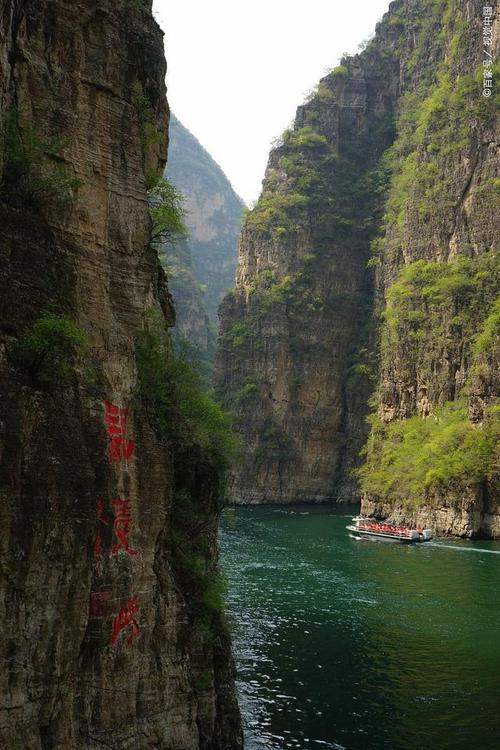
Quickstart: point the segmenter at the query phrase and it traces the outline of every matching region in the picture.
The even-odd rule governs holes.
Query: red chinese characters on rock
[[[112,502],[115,513],[113,528],[118,541],[113,547],[111,551],[111,555],[116,555],[121,549],[130,556],[134,556],[138,554],[138,550],[130,548],[128,537],[130,532],[131,522],[131,513],[128,500],[121,498],[115,498]]]
[[[106,425],[107,434],[111,441],[108,447],[108,453],[110,462],[120,462],[128,459],[133,455],[135,448],[135,441],[127,439],[128,409],[119,407],[108,401],[104,401],[105,410],[104,421]]]
[[[133,456],[136,445],[134,441],[128,438],[127,431],[129,411],[109,401],[104,401],[104,420],[107,435],[110,440],[108,447],[109,462],[121,464]],[[118,496],[110,502],[114,511],[112,527],[116,542],[111,548],[110,556],[123,552],[132,558],[139,552],[130,546],[129,537],[132,525],[132,517],[129,500]],[[114,647],[123,631],[127,631],[126,645],[131,645],[141,633],[136,617],[140,610],[136,595],[127,600],[113,619],[112,630],[109,640],[109,645]],[[102,524],[109,527],[111,523],[111,517],[105,515],[105,505],[103,500],[98,500],[96,507],[97,528],[93,546],[94,558],[98,575],[102,574],[103,551]],[[109,594],[103,590],[91,592],[90,605],[90,617],[102,617]]]
[[[109,642],[110,647],[115,645],[122,631],[130,627],[130,631],[126,641],[127,645],[131,645],[141,632],[135,617],[139,613],[140,609],[137,602],[137,597],[132,597],[127,602],[120,610],[113,621],[112,630]]]

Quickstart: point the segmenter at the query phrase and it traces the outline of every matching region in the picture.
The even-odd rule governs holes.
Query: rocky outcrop
[[[347,58],[320,83],[309,102],[299,108],[294,125],[271,154],[261,197],[245,223],[241,238],[236,291],[223,302],[217,383],[222,397],[233,407],[243,446],[241,464],[234,469],[232,493],[235,502],[283,502],[358,499],[363,491],[362,511],[399,519],[431,522],[438,533],[498,535],[498,468],[492,447],[497,433],[498,312],[495,307],[498,284],[494,203],[498,180],[497,122],[483,50],[496,49],[498,21],[476,0],[398,0],[392,4],[363,53]],[[368,395],[374,390],[370,434],[360,490],[356,469],[367,430]],[[422,435],[422,456],[414,435]]]
[[[152,309],[172,325],[174,315],[163,272],[149,243],[150,224],[146,199],[146,175],[165,163],[168,114],[165,96],[162,36],[151,14],[150,4],[119,0],[27,3],[16,0],[3,4],[0,13],[0,96],[3,129],[2,156],[0,310],[0,444],[1,666],[0,746],[13,750],[63,748],[163,748],[171,750],[241,748],[228,638],[218,611],[198,627],[192,580],[179,560],[178,533],[190,534],[192,554],[203,550],[205,565],[216,571],[217,479],[208,462],[198,456],[191,473],[174,462],[172,447],[162,443],[134,395],[136,382],[135,339]],[[182,514],[188,501],[202,529],[195,532]]]

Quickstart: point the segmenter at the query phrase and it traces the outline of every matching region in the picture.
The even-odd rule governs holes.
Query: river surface
[[[246,750],[326,750],[330,748],[352,750],[500,750],[500,543],[440,540],[411,546],[351,539],[345,529],[348,509],[301,506],[293,508],[243,508],[228,512],[223,521],[220,540],[223,567],[229,580],[228,606],[233,632],[240,698],[245,728]]]

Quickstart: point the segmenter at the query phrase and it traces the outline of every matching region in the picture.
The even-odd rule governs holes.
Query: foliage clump
[[[4,114],[0,124],[0,149],[2,153],[3,167],[0,186],[0,197],[7,202],[24,204],[29,201],[42,207],[47,206],[62,208],[71,204],[76,200],[76,193],[79,183],[78,179],[71,174],[61,154],[64,144],[61,138],[46,139],[38,132],[33,123],[16,108],[12,108]]]
[[[453,490],[458,484],[471,486],[491,479],[498,474],[500,466],[500,406],[491,406],[487,411],[484,421],[476,426],[469,421],[466,401],[462,399],[437,408],[428,419],[417,416],[384,424],[374,415],[370,418],[371,432],[365,453],[367,462],[357,471],[362,490],[385,501],[416,505],[426,502],[433,491]]]
[[[340,64],[337,66],[331,71],[331,75],[335,78],[344,78],[348,76],[349,72],[348,67],[344,64]]]
[[[251,336],[250,324],[246,321],[242,320],[234,323],[227,332],[224,337],[226,341],[228,341],[232,347],[238,348],[243,346]]]
[[[492,309],[495,304],[500,280],[500,266],[497,253],[489,252],[473,258],[458,256],[448,263],[419,260],[403,268],[396,281],[388,290],[381,339],[382,365],[387,366],[398,351],[404,351],[403,361],[408,369],[418,366],[421,373],[432,370],[433,364],[455,342],[462,342],[465,346],[465,352],[470,354],[472,344],[477,333],[488,316],[493,315],[490,326],[494,327],[495,314]],[[476,347],[485,345],[491,334],[489,326],[481,343],[476,343]]]
[[[401,248],[406,244],[408,231],[413,235],[413,255],[418,257],[419,245],[414,228],[423,222],[427,223],[429,233],[422,233],[421,247],[424,251],[436,238],[449,231],[449,224],[467,186],[468,177],[461,166],[469,157],[477,138],[484,138],[480,131],[493,126],[498,103],[494,97],[481,97],[483,66],[463,75],[456,56],[469,45],[470,25],[459,15],[455,17],[452,0],[422,0],[421,11],[405,6],[391,11],[387,22],[406,28],[406,33],[412,33],[415,42],[411,55],[402,45],[406,35],[402,32],[398,35],[401,40],[395,50],[402,63],[401,75],[406,83],[405,92],[397,103],[395,140],[382,159],[391,176],[384,218],[381,228],[384,239],[376,249],[383,246],[385,258],[399,259]],[[493,191],[493,185],[472,185],[469,197],[473,206],[483,190]],[[435,56],[442,61],[436,65],[428,65],[428,59]]]
[[[493,305],[490,313],[484,322],[481,330],[474,342],[472,350],[473,356],[475,360],[487,354],[492,351],[494,347],[500,345],[500,297],[497,297]]]
[[[278,230],[279,233],[280,228],[286,230],[293,227],[294,223],[294,217],[300,216],[300,210],[306,208],[309,203],[309,197],[298,192],[284,192],[269,190],[264,190],[255,208],[246,215],[245,226],[260,230],[266,230],[271,226]]]
[[[182,351],[176,351],[160,319],[152,316],[146,329],[138,335],[136,345],[136,357],[138,372],[138,384],[137,395],[145,409],[147,416],[162,438],[168,442],[175,454],[182,457],[192,451],[197,451],[222,473],[227,468],[235,452],[236,445],[231,429],[231,416],[222,410],[205,388],[200,374]]]
[[[150,214],[152,222],[151,241],[154,244],[170,243],[177,239],[186,236],[187,232],[185,221],[184,196],[166,177],[162,177],[148,192],[148,199]]]
[[[75,364],[78,358],[84,355],[88,348],[88,339],[82,331],[69,317],[52,314],[48,314],[36,320],[14,348],[13,357],[15,363],[25,368],[33,379],[43,382],[67,383],[73,379],[75,372]]]
[[[245,380],[244,384],[234,395],[234,400],[238,403],[249,401],[253,399],[258,395],[259,389],[257,384],[252,378],[248,377]]]
[[[140,128],[142,145],[145,147],[158,142],[160,138],[160,133],[156,124],[155,114],[150,99],[145,93],[141,82],[137,79],[132,83],[131,92],[131,103],[136,111]],[[133,1],[138,3],[138,0]]]
[[[303,127],[292,130],[289,134],[285,141],[286,145],[294,149],[324,149],[328,147],[328,142],[325,136],[322,135],[309,125],[305,125]]]

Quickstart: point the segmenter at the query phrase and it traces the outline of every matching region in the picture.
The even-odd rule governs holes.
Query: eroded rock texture
[[[492,90],[490,58],[498,59],[498,18],[493,7],[470,1],[433,3],[425,20],[417,15],[411,3],[402,4],[394,18],[407,37],[413,24],[416,44],[402,67],[404,90],[393,157],[397,159],[389,189],[386,216],[381,229],[377,270],[377,298],[386,320],[381,326],[380,366],[377,409],[380,426],[411,418],[447,420],[438,408],[450,409],[462,405],[465,418],[438,462],[427,456],[428,470],[442,473],[435,481],[430,473],[416,498],[364,492],[362,511],[434,528],[437,533],[467,536],[500,536],[500,492],[498,462],[493,449],[483,451],[486,432],[494,442],[500,389],[499,317],[500,261],[498,254],[498,178],[499,172],[498,115]],[[457,457],[458,430],[471,425],[477,430],[472,442],[482,448],[473,459],[471,450],[462,453],[464,467],[450,467]]]
[[[136,381],[134,342],[151,308],[172,323],[174,316],[163,273],[148,243],[149,224],[144,175],[165,163],[168,114],[165,96],[162,36],[147,6],[125,0],[14,2],[0,6],[0,100],[4,124],[16,112],[22,124],[20,140],[37,137],[45,162],[59,167],[79,181],[77,201],[57,206],[42,194],[8,191],[0,204],[0,375],[2,399],[0,405],[0,551],[1,557],[0,746],[14,750],[49,750],[53,748],[163,748],[171,750],[241,748],[228,638],[216,611],[199,626],[192,583],[181,556],[202,546],[205,564],[215,570],[218,487],[213,471],[200,456],[190,471],[180,470],[131,397]],[[26,368],[12,353],[32,324],[46,314],[71,318],[91,341],[90,361],[78,362],[71,377],[41,377],[39,367]],[[4,165],[16,161],[6,145],[3,154]],[[129,409],[126,433],[121,433],[126,415],[116,409]],[[57,148],[47,145],[57,136],[62,140]],[[179,550],[179,535],[190,540]],[[197,518],[193,529],[186,508]]]
[[[234,469],[232,495],[235,502],[285,502],[359,499],[361,493],[353,469],[362,462],[358,454],[367,436],[368,396],[373,393],[379,420],[368,445],[372,455],[390,463],[389,451],[384,452],[384,426],[411,418],[432,419],[441,405],[454,415],[454,437],[471,426],[494,436],[498,393],[495,302],[498,291],[498,122],[485,78],[485,49],[495,59],[498,42],[498,19],[477,0],[398,0],[392,4],[363,53],[346,59],[322,81],[308,102],[298,109],[294,126],[271,153],[261,198],[245,222],[241,240],[236,290],[223,301],[217,386],[235,412],[243,446],[243,462]],[[498,535],[498,469],[479,458],[467,476],[441,459],[441,464],[414,489],[415,498],[402,497],[396,485],[379,476],[365,484],[388,489],[364,492],[363,511],[410,521],[428,522],[440,533]],[[465,404],[463,425],[458,426],[454,403]]]
[[[231,496],[236,503],[353,500],[357,488],[350,474],[366,435],[365,419],[371,383],[366,351],[372,336],[373,277],[367,263],[380,212],[383,174],[376,172],[379,159],[393,139],[393,112],[399,89],[399,62],[385,51],[393,47],[396,32],[385,23],[374,46],[324,77],[309,101],[298,109],[294,125],[271,152],[261,197],[245,223],[241,236],[235,293],[227,296],[221,308],[221,332],[218,363],[218,388],[235,413],[243,445],[243,460],[234,472]]]

